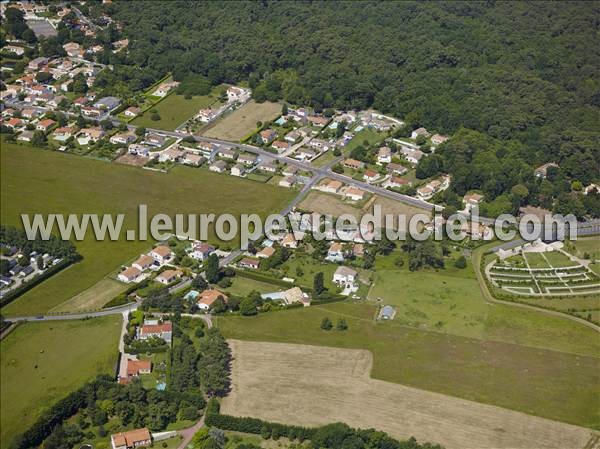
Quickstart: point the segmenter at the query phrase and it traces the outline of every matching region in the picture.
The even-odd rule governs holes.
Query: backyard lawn
[[[143,114],[131,122],[133,125],[142,127],[160,129],[172,131],[181,125],[188,119],[192,117],[197,113],[199,109],[207,108],[218,100],[217,87],[211,94],[204,96],[195,96],[190,99],[185,99],[183,95],[173,94],[169,95],[157,104],[153,106]],[[154,109],[158,114],[161,120],[152,120],[152,116]]]
[[[121,328],[121,315],[77,321],[63,321],[32,323],[23,324],[1,341],[0,362],[2,377],[0,388],[2,400],[0,434],[0,446],[6,447],[15,435],[27,429],[35,420],[43,410],[99,374],[113,374],[118,354],[117,346]]]
[[[257,213],[263,216],[277,212],[293,197],[293,192],[274,186],[176,165],[168,174],[153,172],[125,165],[107,163],[86,158],[30,148],[3,142],[1,152],[1,223],[21,226],[20,213],[74,213],[125,214],[123,229],[137,229],[138,204],[148,204],[148,217],[158,213],[166,213],[172,216],[177,213],[206,213],[223,214]],[[45,281],[2,309],[4,315],[28,315],[46,312],[90,288],[132,258],[149,249],[153,241],[126,241],[124,231],[118,241],[97,241],[90,230],[83,241],[73,242],[84,259]],[[208,239],[218,244],[216,237],[210,230]],[[235,242],[229,242],[223,246],[235,246]]]

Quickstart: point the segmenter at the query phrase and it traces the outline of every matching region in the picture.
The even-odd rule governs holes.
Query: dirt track
[[[238,416],[251,416],[277,422],[314,426],[337,421],[341,421],[355,427],[367,428],[371,427],[388,432],[396,438],[405,439],[413,436],[422,442],[428,441],[442,444],[448,449],[568,449],[597,448],[598,441],[591,442],[592,434],[591,430],[496,407],[369,378],[373,359],[369,351],[351,350],[301,345],[230,340],[234,358],[232,377],[233,391],[221,404],[222,413]]]

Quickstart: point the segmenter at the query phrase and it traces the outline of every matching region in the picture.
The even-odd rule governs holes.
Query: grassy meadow
[[[125,214],[123,229],[136,229],[138,204],[148,204],[148,217],[156,213],[165,213],[172,216],[176,213],[206,213],[223,214],[257,213],[263,216],[279,211],[293,196],[293,192],[269,185],[177,165],[168,174],[153,172],[130,166],[108,163],[71,155],[34,149],[26,146],[3,143],[1,151],[1,223],[21,226],[20,214],[25,213],[72,213]],[[124,235],[117,241],[97,241],[89,230],[85,239],[74,244],[85,259],[40,284],[2,309],[4,316],[27,315],[47,312],[91,287],[125,263],[151,247],[152,241],[126,241]],[[211,230],[208,238],[214,243],[220,243]],[[235,246],[235,242],[230,242],[224,246]]]
[[[198,113],[198,110],[209,107],[218,100],[217,87],[211,94],[204,96],[194,96],[190,99],[185,99],[183,95],[175,94],[171,94],[133,120],[131,124],[144,127],[172,131],[181,125],[186,121]],[[159,115],[161,119],[155,121],[151,119],[154,109]]]
[[[0,363],[2,378],[0,388],[2,400],[0,434],[0,447],[7,447],[14,436],[29,427],[45,408],[50,406],[67,394],[99,374],[110,374],[114,372],[118,351],[117,347],[121,328],[121,315],[75,321],[56,321],[22,324],[0,342]]]

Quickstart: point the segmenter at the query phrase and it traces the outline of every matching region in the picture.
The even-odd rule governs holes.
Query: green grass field
[[[112,164],[80,157],[3,143],[1,151],[1,223],[21,226],[20,213],[74,213],[125,214],[123,229],[136,229],[138,204],[147,204],[149,216],[159,212],[171,215],[178,213],[207,213],[222,214],[257,213],[263,216],[277,212],[293,197],[294,193],[278,187],[177,165],[167,174],[154,172],[119,164]],[[52,277],[3,308],[2,313],[8,316],[42,313],[48,311],[92,286],[126,262],[151,246],[153,241],[126,241],[124,234],[119,241],[96,241],[90,229],[83,241],[75,243],[78,251],[85,259]],[[219,243],[211,231],[208,238],[215,243]],[[235,246],[235,241],[226,245]]]
[[[370,146],[382,141],[385,136],[372,129],[367,128],[362,130],[356,134],[352,140],[344,147],[343,152],[344,156],[348,156],[351,151],[356,147],[363,144],[366,140]]]
[[[283,290],[282,287],[265,282],[239,276],[232,277],[232,285],[226,289],[222,289],[216,285],[215,288],[219,289],[225,292],[225,293],[242,297],[247,296],[251,291],[255,290],[262,294],[265,293],[269,293]]]
[[[581,238],[576,241],[572,242],[575,246],[575,250],[573,253],[579,257],[583,257],[587,252],[592,259],[600,259],[600,240],[597,236],[595,237]]]
[[[157,104],[153,106],[143,114],[132,121],[131,123],[136,126],[167,130],[174,130],[197,113],[199,109],[206,108],[218,100],[218,95],[215,88],[211,94],[204,96],[195,96],[188,100],[182,95],[175,94],[171,94]],[[160,115],[160,120],[155,121],[151,119],[153,109]]]
[[[560,252],[556,251],[549,252],[544,252],[544,256],[550,265],[555,268],[575,266],[579,265],[578,263],[571,260],[564,254]]]
[[[51,312],[66,312],[99,310],[108,302],[128,288],[125,284],[109,278],[101,280],[88,289],[74,296],[74,297],[52,309]]]
[[[525,257],[528,263],[530,268],[535,269],[542,269],[551,268],[547,262],[541,254],[532,252],[524,253],[523,257]]]
[[[527,312],[520,315],[500,306],[498,314],[490,311],[486,323],[486,339],[469,338],[438,332],[425,331],[404,326],[399,322],[375,322],[376,306],[364,303],[338,303],[329,305],[262,314],[256,317],[218,317],[217,324],[228,338],[262,341],[284,342],[370,350],[375,355],[372,377],[480,402],[492,404],[558,420],[600,429],[600,413],[597,406],[600,396],[597,386],[600,381],[600,359],[591,357],[502,342],[492,339],[499,337],[513,339],[521,343],[534,342],[540,343],[549,338],[562,338],[576,351],[597,353],[597,333],[582,326],[576,327],[558,319]],[[343,316],[350,327],[346,332],[320,330],[321,319],[326,316],[335,321]]]
[[[118,352],[117,347],[121,326],[121,316],[110,316],[88,320],[33,323],[28,323],[20,326],[0,342],[0,362],[2,377],[0,388],[2,398],[0,436],[0,445],[6,448],[14,436],[25,430],[32,424],[42,411],[87,381],[99,374],[113,374]]]

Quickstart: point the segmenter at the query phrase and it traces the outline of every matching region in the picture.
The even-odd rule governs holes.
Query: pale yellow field
[[[403,386],[370,378],[372,359],[371,353],[363,350],[352,350],[289,344],[253,342],[229,340],[233,354],[232,393],[222,401],[221,413],[237,416],[250,416],[276,422],[313,426],[340,421],[355,427],[380,429],[401,440],[414,436],[418,441],[440,443],[447,449],[539,449],[550,448],[554,449],[594,447],[593,439],[597,438],[591,430],[496,407]]]
[[[299,203],[299,208],[309,211],[324,214],[330,213],[335,217],[345,214],[349,214],[354,216],[359,220],[365,214],[373,212],[375,205],[380,205],[382,215],[389,214],[396,216],[399,214],[405,214],[407,223],[412,216],[419,213],[430,214],[428,211],[399,202],[388,198],[377,196],[372,197],[361,206],[355,206],[342,200],[341,197],[331,194],[316,191],[312,191]],[[393,222],[395,227],[398,224],[396,218]]]
[[[51,312],[75,312],[90,311],[100,309],[108,302],[122,292],[126,290],[127,286],[115,280],[106,278],[101,280],[90,288],[80,293],[63,303],[52,309]]]
[[[216,123],[203,132],[202,135],[214,138],[232,141],[239,141],[256,129],[256,125],[258,121],[264,122],[275,119],[281,112],[281,104],[267,102],[261,103],[257,103],[252,100],[246,104],[221,120],[216,121]]]

